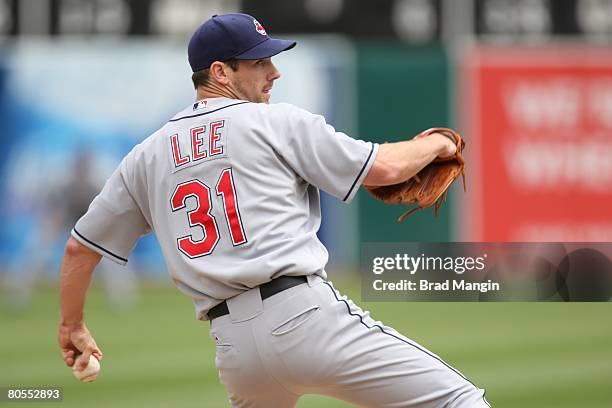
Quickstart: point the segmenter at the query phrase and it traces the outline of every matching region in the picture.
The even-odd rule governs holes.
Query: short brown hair
[[[197,90],[199,86],[206,86],[209,82],[210,70],[211,69],[207,68],[202,70],[197,71],[192,74],[192,81],[195,89]],[[239,67],[239,61],[241,60],[235,59],[229,59],[231,60],[223,61],[223,63],[229,66],[233,71],[237,71]]]

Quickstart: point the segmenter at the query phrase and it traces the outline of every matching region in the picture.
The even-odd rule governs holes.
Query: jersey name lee
[[[226,127],[226,120],[217,120],[212,122],[191,128],[186,136],[179,133],[175,133],[170,136],[170,150],[175,167],[175,171],[187,167],[191,164],[224,156],[226,147],[225,139]]]

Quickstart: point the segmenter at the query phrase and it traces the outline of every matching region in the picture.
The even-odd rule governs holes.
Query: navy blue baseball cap
[[[253,60],[267,58],[294,47],[296,42],[292,41],[270,38],[261,24],[252,16],[240,13],[233,13],[222,15],[215,15],[200,26],[193,35],[188,45],[188,58],[193,72],[209,68],[214,61],[225,61],[230,59]]]

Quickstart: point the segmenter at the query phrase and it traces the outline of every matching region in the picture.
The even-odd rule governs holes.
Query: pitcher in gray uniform
[[[371,317],[333,287],[325,271],[329,253],[316,236],[321,221],[319,189],[349,203],[361,185],[390,185],[409,179],[433,159],[453,155],[456,147],[443,135],[384,145],[356,140],[333,129],[323,118],[288,104],[268,104],[274,82],[281,76],[270,57],[294,47],[296,42],[270,38],[258,20],[246,14],[215,15],[200,26],[189,41],[188,54],[198,101],[184,109],[127,155],[71,232],[61,268],[61,311],[59,342],[66,365],[73,366],[77,353],[103,358],[83,319],[84,298],[94,270],[102,255],[124,264],[140,236],[154,231],[159,241],[170,274],[178,289],[193,299],[198,319],[211,321],[211,336],[216,343],[216,365],[233,407],[293,407],[301,395],[314,393],[331,396],[360,406],[391,407],[487,407],[483,392],[438,356]]]

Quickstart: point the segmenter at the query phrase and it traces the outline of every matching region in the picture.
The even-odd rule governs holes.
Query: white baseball
[[[83,382],[90,382],[95,380],[97,376],[100,371],[100,364],[97,358],[93,355],[90,356],[88,364],[85,369],[81,371],[77,371],[77,367],[82,356],[82,354],[77,357],[73,366],[73,373],[76,378]]]

